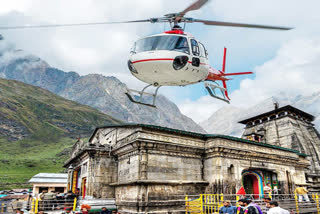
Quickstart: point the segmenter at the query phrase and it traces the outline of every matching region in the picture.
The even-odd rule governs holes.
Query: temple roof
[[[258,115],[255,116],[244,120],[238,122],[242,124],[246,124],[249,122],[255,121],[256,120],[261,119],[267,116],[268,116],[282,112],[286,112],[285,111],[289,112],[294,113],[312,121],[314,120],[314,116],[305,112],[290,105],[286,105],[286,106],[281,107],[277,109],[275,109],[271,111]]]
[[[282,147],[274,145],[244,139],[236,137],[224,135],[216,134],[204,134],[193,132],[164,127],[153,125],[143,124],[129,123],[125,123],[127,124],[111,125],[97,127],[91,136],[89,140],[90,141],[92,140],[96,132],[101,128],[119,128],[123,127],[126,128],[130,128],[139,127],[149,129],[162,131],[176,134],[185,135],[192,137],[200,138],[205,140],[208,139],[220,138],[223,139],[231,140],[244,143],[249,143],[262,146],[281,150],[295,153],[301,156],[307,157],[306,156],[308,155],[299,152],[299,151]]]

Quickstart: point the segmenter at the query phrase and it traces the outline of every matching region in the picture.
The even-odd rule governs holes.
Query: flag
[[[241,195],[246,195],[246,194],[245,190],[243,186],[241,186],[241,187],[236,194]]]

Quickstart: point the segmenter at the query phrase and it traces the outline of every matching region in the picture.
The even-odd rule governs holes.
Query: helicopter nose
[[[156,73],[164,69],[170,69],[171,71],[172,66],[173,58],[150,58],[148,59],[143,59],[137,60],[132,62],[132,67],[134,67],[138,73],[141,72],[149,72]]]

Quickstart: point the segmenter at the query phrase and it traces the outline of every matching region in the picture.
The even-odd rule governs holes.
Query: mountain
[[[167,127],[198,132],[203,132],[205,131],[201,128],[191,119],[182,114],[176,105],[160,94],[157,98],[157,108],[153,108],[133,103],[129,100],[125,94],[126,90],[126,85],[114,77],[106,77],[102,75],[94,74],[82,76],[73,84],[62,92],[60,95],[68,99],[91,106],[103,112],[125,121],[129,122],[153,124],[161,125]]]
[[[238,123],[238,121],[248,118],[270,111],[275,108],[273,103],[278,102],[280,107],[287,105],[291,105],[315,116],[316,117],[314,122],[317,129],[320,130],[320,92],[319,92],[308,95],[299,95],[293,96],[289,94],[285,93],[280,93],[277,95],[267,99],[253,106],[243,109],[231,106],[224,107],[215,112],[206,120],[199,124],[209,133],[225,134],[226,135],[241,136],[243,131],[244,125]]]
[[[0,78],[11,79],[16,80],[46,89],[65,98],[93,107],[113,117],[126,122],[142,123],[151,124],[191,131],[205,133],[204,129],[191,119],[182,114],[176,105],[165,97],[160,95],[157,97],[157,104],[158,108],[152,108],[145,106],[135,104],[129,101],[125,94],[126,89],[126,85],[116,78],[95,74],[81,76],[75,72],[67,72],[54,68],[50,67],[48,63],[35,56],[28,54],[23,51],[17,51],[10,48],[0,48]]]
[[[103,125],[119,124],[121,121],[90,107],[65,99],[46,90],[17,81],[12,80],[0,79],[0,172],[0,189],[11,187],[17,187],[28,186],[25,183],[31,176],[39,172],[58,172],[63,170],[62,165],[68,156],[70,149],[78,137],[89,137],[96,126]]]
[[[52,132],[66,136],[78,136],[83,134],[88,136],[93,129],[98,125],[119,124],[120,121],[102,113],[92,108],[65,99],[46,90],[16,81],[10,80],[0,79],[0,136],[4,136],[12,140],[17,140],[34,135],[39,136],[40,130],[42,134]]]
[[[239,136],[243,128],[242,124],[237,124],[238,119],[241,114],[244,110],[245,109],[241,109],[234,106],[228,106],[220,109],[215,112],[206,120],[201,122],[200,124],[208,133],[223,134],[237,136]]]

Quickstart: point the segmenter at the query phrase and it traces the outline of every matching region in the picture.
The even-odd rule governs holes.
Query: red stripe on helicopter
[[[141,62],[154,61],[172,61],[175,59],[171,58],[159,58],[157,59],[148,59],[138,60],[131,63],[134,63],[132,64]]]
[[[160,58],[156,59],[146,59],[134,61],[132,62],[133,64],[141,62],[154,61],[172,61],[175,59],[171,58]],[[208,65],[205,63],[199,63],[202,65]],[[188,61],[188,63],[192,64],[192,61]]]

